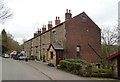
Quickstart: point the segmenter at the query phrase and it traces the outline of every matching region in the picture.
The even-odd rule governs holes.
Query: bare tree
[[[3,0],[0,0],[0,23],[4,23],[6,20],[7,19],[11,17],[13,15],[11,11],[5,4]]]
[[[116,29],[111,30],[109,29],[103,29],[102,32],[102,44],[111,45],[116,45],[118,41],[118,33]]]
[[[103,61],[102,61],[104,69],[105,68],[110,68],[111,66],[110,61],[106,61],[105,59],[111,55],[118,51],[118,32],[116,26],[115,29],[110,30],[109,28],[105,29],[102,30],[101,38],[102,42],[102,57]]]
[[[120,51],[120,27],[119,25],[117,29],[118,31],[118,44],[119,48],[118,46],[118,51]]]

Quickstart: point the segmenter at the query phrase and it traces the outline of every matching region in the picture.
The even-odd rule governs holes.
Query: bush
[[[94,77],[104,77],[108,78],[109,76],[109,78],[112,77],[113,77],[112,70],[108,69],[100,69],[95,68],[91,70],[93,71],[92,72],[91,76]]]
[[[91,64],[83,60],[79,59],[66,59],[66,61],[77,63],[79,63],[83,65],[89,65]]]
[[[65,60],[61,60],[60,63],[60,68],[63,69],[67,69],[67,62],[69,62]]]
[[[67,60],[62,60],[60,61],[60,67],[59,67],[60,69],[73,73],[73,74],[76,74],[76,75],[88,76],[88,74],[91,74],[91,70],[90,71],[88,69],[91,69],[91,67],[90,67],[91,65],[87,62],[79,59],[67,59]],[[83,73],[83,71],[82,68],[84,67],[85,69],[84,71],[86,71]],[[86,69],[87,69],[87,70]],[[90,73],[89,73],[90,72]]]
[[[104,78],[102,77],[104,77],[108,78],[113,77],[112,70],[108,69],[93,68],[93,70],[91,64],[83,60],[77,59],[68,59],[66,60],[61,60],[60,63],[60,67],[59,68],[63,70],[68,71],[74,74],[84,76],[100,77]]]
[[[112,73],[112,70],[108,69],[103,69],[97,68],[93,68],[92,71],[94,73]]]
[[[78,70],[80,69],[81,65],[80,63],[70,62],[65,60],[61,60],[60,63],[61,70],[62,69],[66,69],[67,71]]]

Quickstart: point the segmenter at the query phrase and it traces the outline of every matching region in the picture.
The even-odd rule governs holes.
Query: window
[[[52,33],[56,35],[56,31],[52,31],[54,32]]]
[[[80,52],[80,47],[81,46],[77,45],[76,50],[78,52]]]
[[[82,16],[82,22],[87,22],[87,18],[84,16]]]
[[[56,31],[52,31],[52,39],[54,43],[56,39]]]
[[[80,56],[80,45],[77,45],[76,48],[77,56]]]

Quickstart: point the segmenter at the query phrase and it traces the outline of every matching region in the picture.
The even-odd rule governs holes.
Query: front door
[[[60,60],[63,60],[63,51],[56,51],[56,66],[59,64]]]
[[[118,78],[120,78],[120,56],[118,56]]]

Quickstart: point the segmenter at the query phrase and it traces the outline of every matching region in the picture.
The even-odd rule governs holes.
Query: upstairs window
[[[55,43],[56,37],[56,31],[52,31],[52,41],[54,41]]]
[[[80,17],[82,18],[82,22],[87,22],[87,17],[85,16]]]
[[[76,48],[77,56],[80,56],[80,45],[77,45]]]

